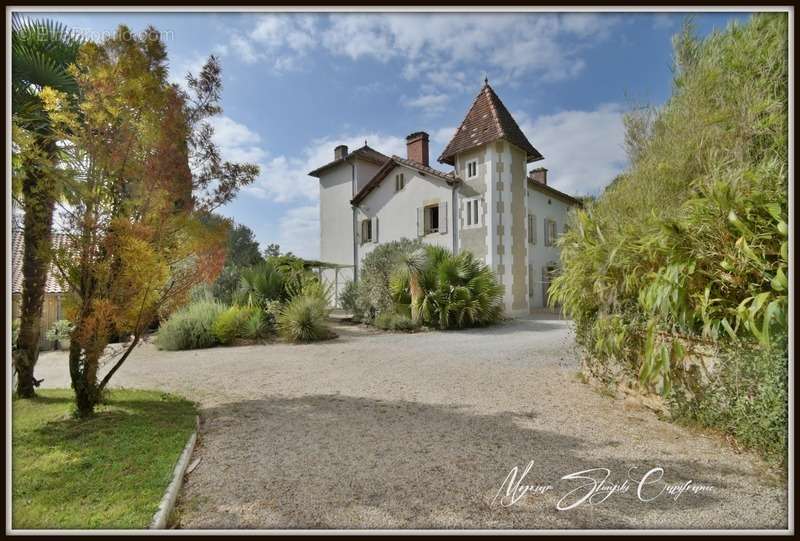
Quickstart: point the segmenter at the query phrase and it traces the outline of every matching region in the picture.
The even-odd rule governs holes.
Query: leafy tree
[[[562,272],[550,289],[551,301],[558,301],[575,321],[578,341],[587,349],[592,371],[611,378],[623,373],[645,389],[658,390],[666,396],[692,389],[694,401],[713,394],[724,396],[732,404],[758,401],[765,397],[763,371],[750,370],[746,374],[720,364],[736,361],[739,355],[722,355],[714,367],[722,376],[722,393],[710,393],[689,371],[687,358],[697,358],[697,349],[784,351],[788,324],[788,83],[787,16],[783,14],[756,14],[745,24],[734,24],[701,40],[694,36],[690,23],[674,38],[675,73],[671,97],[660,111],[641,109],[628,115],[626,144],[632,164],[595,202],[576,212],[568,232],[560,239]],[[752,419],[726,417],[722,429],[731,433],[753,424]],[[778,435],[766,433],[752,440],[776,439]],[[778,403],[770,398],[752,410]]]
[[[24,398],[34,397],[34,369],[39,355],[40,324],[45,286],[51,261],[51,235],[54,207],[60,191],[60,172],[58,168],[58,145],[50,120],[42,106],[42,90],[54,89],[62,93],[71,106],[77,88],[76,83],[69,71],[69,66],[74,63],[81,43],[80,39],[64,26],[49,20],[22,19],[15,16],[12,21],[12,93],[13,139],[17,148],[13,179],[13,192],[24,208],[23,226],[24,248],[22,267],[23,282],[20,311],[18,346],[14,356],[14,363],[18,373],[17,396]]]
[[[279,244],[271,243],[267,247],[264,251],[264,258],[276,257],[280,255],[280,248]]]
[[[263,261],[260,250],[259,244],[252,230],[243,224],[236,224],[232,229],[228,238],[228,246],[226,262],[241,267],[247,267],[259,264]]]
[[[203,218],[204,222],[226,228],[228,232],[224,267],[212,286],[213,296],[224,303],[228,304],[232,302],[241,281],[243,270],[248,267],[261,264],[263,260],[258,243],[253,232],[246,226],[242,224],[236,224],[230,219],[215,213],[208,213]]]
[[[50,90],[44,99],[51,122],[58,126],[59,140],[64,141],[65,169],[71,178],[69,208],[64,218],[70,246],[56,254],[56,261],[73,294],[71,309],[75,326],[71,339],[69,366],[79,416],[89,416],[102,397],[103,390],[139,342],[145,329],[158,314],[169,313],[183,302],[196,284],[213,281],[223,265],[227,230],[200,218],[233,198],[241,186],[252,181],[258,173],[257,165],[223,163],[212,140],[213,130],[205,119],[220,112],[219,99],[221,85],[219,65],[212,56],[197,77],[188,76],[188,93],[167,83],[166,52],[157,32],[152,27],[140,38],[121,25],[115,35],[98,44],[89,42],[82,47],[72,73],[78,84],[81,115],[77,116],[64,106],[64,94]],[[100,380],[98,370],[113,328],[132,336],[122,353],[109,361],[111,368]]]

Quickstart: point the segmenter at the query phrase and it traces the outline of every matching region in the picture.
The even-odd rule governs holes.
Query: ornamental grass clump
[[[255,314],[260,314],[260,309],[252,307],[235,306],[230,307],[219,315],[212,326],[213,333],[219,343],[223,345],[230,345],[235,339],[244,337],[248,332],[252,331],[250,319],[259,317]]]
[[[192,303],[172,314],[166,321],[162,323],[156,338],[156,345],[160,349],[173,351],[212,347],[220,343],[213,331],[214,324],[220,314],[227,310],[224,305],[215,301],[206,301]]]
[[[325,339],[331,337],[331,332],[326,323],[330,311],[325,298],[311,294],[301,294],[292,299],[280,312],[277,319],[278,332],[285,339],[291,342],[310,342]]]

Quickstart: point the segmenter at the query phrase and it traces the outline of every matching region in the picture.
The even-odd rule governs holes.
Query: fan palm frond
[[[12,20],[12,106],[14,114],[24,118],[36,118],[39,108],[38,92],[45,87],[50,87],[74,96],[78,91],[77,83],[69,70],[70,66],[75,63],[80,48],[83,43],[83,39],[61,23],[49,19],[35,20],[15,15]]]

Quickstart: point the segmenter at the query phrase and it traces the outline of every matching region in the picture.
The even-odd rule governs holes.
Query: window
[[[467,178],[473,178],[477,176],[477,160],[474,160],[467,162]]]
[[[433,233],[445,234],[448,230],[448,220],[447,201],[442,202],[417,208],[417,235],[420,237]]]
[[[557,238],[557,224],[555,220],[545,219],[545,246],[554,246]]]
[[[433,205],[431,206],[424,207],[424,230],[425,234],[427,234],[439,231],[439,205]]]
[[[372,242],[373,238],[372,221],[371,219],[365,219],[361,221],[361,244]]]
[[[536,216],[533,214],[528,214],[528,240],[529,244],[535,245],[537,237],[537,231]]]
[[[396,184],[396,191],[401,191],[404,187],[404,174],[400,173],[402,174],[397,174],[395,178]]]
[[[480,197],[473,197],[475,198],[466,199],[465,203],[463,219],[462,223],[465,228],[477,227],[481,225],[480,206]]]

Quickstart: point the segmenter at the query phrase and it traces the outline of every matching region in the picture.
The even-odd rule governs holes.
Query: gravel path
[[[310,345],[279,344],[164,353],[145,343],[114,378],[115,386],[165,389],[189,397],[202,405],[201,435],[195,458],[201,462],[188,477],[178,504],[177,521],[182,528],[787,528],[787,487],[750,454],[738,454],[720,441],[659,420],[650,412],[598,394],[575,379],[577,365],[569,322],[532,317],[491,328],[447,333],[390,334],[342,326],[339,339]],[[655,466],[662,466],[667,483],[713,486],[710,490],[640,501],[635,482],[624,491],[561,512],[556,507],[560,499],[588,481],[560,479],[568,474],[595,468],[610,469],[609,482],[622,483],[628,475],[638,478]],[[533,459],[534,463],[521,485],[545,485],[544,494],[529,493],[511,505],[491,504],[513,466],[522,469]],[[64,353],[43,353],[36,371],[48,386],[69,386]],[[664,486],[658,483],[647,485],[643,497],[651,497]]]

